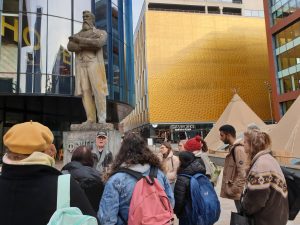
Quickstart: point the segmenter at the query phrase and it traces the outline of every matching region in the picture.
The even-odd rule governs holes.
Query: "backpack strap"
[[[57,193],[57,209],[66,208],[66,207],[70,207],[70,174],[66,174],[58,176]]]
[[[149,177],[152,179],[157,178],[158,170],[158,168],[153,166],[150,167]]]
[[[188,178],[192,178],[192,176],[187,174],[179,174],[177,175],[183,176]]]
[[[132,176],[136,179],[139,180],[144,177],[142,173],[126,168],[121,168],[117,171],[116,172],[116,173],[123,172],[128,174]]]
[[[232,151],[233,158],[234,162],[236,162],[235,155],[235,148],[238,146],[244,146],[240,143],[236,143],[238,144],[233,145],[233,147],[231,151]]]

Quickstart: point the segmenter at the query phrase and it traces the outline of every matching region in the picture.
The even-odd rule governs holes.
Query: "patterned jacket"
[[[255,221],[255,225],[285,225],[288,220],[288,200],[287,195],[288,195],[286,182],[284,176],[278,163],[272,156],[270,150],[265,150],[258,153],[253,159],[251,163],[252,166],[249,172],[246,185],[245,194],[242,202],[242,206],[246,213],[253,216]]]

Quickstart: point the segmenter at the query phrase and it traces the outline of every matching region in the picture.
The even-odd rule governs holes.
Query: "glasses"
[[[106,137],[102,136],[100,136],[96,138],[100,139],[106,139]]]

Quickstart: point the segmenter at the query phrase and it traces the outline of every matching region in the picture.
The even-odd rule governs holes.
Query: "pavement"
[[[213,225],[228,225],[230,224],[230,220],[231,212],[233,211],[235,212],[236,210],[235,205],[233,200],[231,200],[219,197],[220,203],[221,205],[221,214],[219,220]],[[216,191],[218,195],[219,196],[220,194],[221,184],[223,173],[223,169],[219,177],[218,183],[216,187]],[[290,221],[286,224],[289,225],[300,225],[300,212],[294,221]],[[62,161],[56,161],[56,168],[60,170],[61,169],[63,165]],[[174,225],[178,225],[178,222],[176,218],[175,221]],[[274,224],[269,224],[272,225],[276,225]]]

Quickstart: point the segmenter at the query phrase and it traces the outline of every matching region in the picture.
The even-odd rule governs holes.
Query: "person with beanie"
[[[195,137],[190,139],[186,142],[184,146],[185,150],[193,153],[200,162],[204,163],[204,164],[206,171],[206,176],[210,179],[213,172],[213,170],[210,161],[210,160],[207,154],[208,149],[206,143],[202,138],[200,135],[196,135]]]
[[[62,174],[54,168],[55,162],[52,156],[55,154],[55,148],[52,144],[54,138],[52,133],[49,128],[37,122],[32,121],[14,125],[3,137],[3,142],[7,149],[7,151],[3,158],[2,173],[0,177],[0,197],[1,201],[0,212],[1,224],[10,225],[18,225],[29,224],[46,225],[49,221],[52,215],[56,211],[57,185],[58,176]],[[83,191],[73,178],[70,180],[70,206],[79,208],[83,214],[90,215],[96,217],[96,214],[93,209]]]
[[[177,180],[175,186],[174,193],[175,203],[174,212],[179,220],[179,225],[191,225],[189,219],[191,211],[185,210],[189,207],[185,207],[189,204],[192,205],[192,201],[190,193],[190,178],[179,174],[186,174],[192,176],[198,173],[204,174],[206,173],[204,165],[198,160],[192,152],[184,151],[185,152],[180,152],[179,157],[180,165],[177,172]]]
[[[175,183],[177,175],[177,170],[179,166],[179,161],[178,157],[173,154],[172,148],[170,143],[168,142],[163,142],[160,147],[160,154],[163,166],[165,170],[166,174],[166,175],[173,190],[174,190]]]

